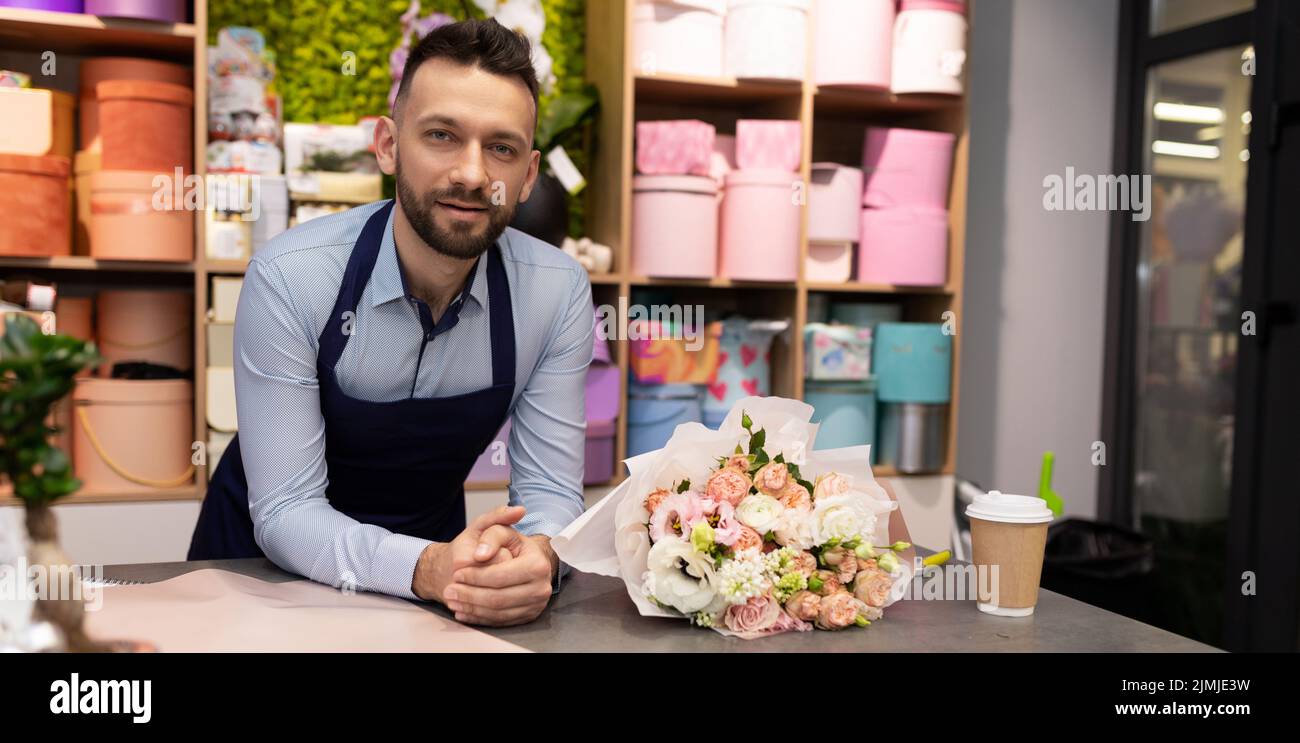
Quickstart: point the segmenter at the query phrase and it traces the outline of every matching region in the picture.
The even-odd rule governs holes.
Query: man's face
[[[449,256],[467,259],[477,257],[493,244],[513,218],[518,202],[526,201],[536,177],[540,156],[531,148],[535,116],[532,98],[524,82],[439,58],[420,65],[400,106],[394,148],[387,148],[383,133],[377,134],[376,148],[382,170],[395,174],[399,204],[412,228],[432,249]]]

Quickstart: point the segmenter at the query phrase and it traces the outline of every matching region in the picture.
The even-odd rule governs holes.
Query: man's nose
[[[481,148],[474,144],[462,149],[460,156],[450,175],[452,183],[470,192],[480,191],[486,188],[488,181],[488,177],[484,164]]]

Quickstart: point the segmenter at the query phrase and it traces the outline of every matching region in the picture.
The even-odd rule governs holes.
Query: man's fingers
[[[461,545],[453,549],[451,570],[454,571],[463,567],[495,565],[515,558],[507,549],[499,549],[494,557],[487,562],[476,560],[473,555],[474,544]]]
[[[521,607],[514,607],[506,609],[491,609],[484,607],[475,607],[469,604],[454,610],[456,621],[467,623],[467,625],[483,625],[497,627],[505,627],[513,625],[518,625],[535,620],[542,611],[546,608],[546,604],[538,603]]]
[[[501,550],[506,550],[513,556],[517,557],[523,549],[524,544],[522,535],[511,527],[503,525],[492,525],[481,534],[473,555],[475,560],[485,562]]]
[[[551,592],[549,584],[534,582],[500,589],[486,588],[457,583],[450,585],[444,595],[447,607],[453,611],[472,612],[483,610],[505,611],[523,607],[543,605],[549,600]]]
[[[475,518],[466,529],[475,533],[482,533],[495,524],[508,525],[516,523],[523,517],[526,509],[522,506],[500,506]]]
[[[457,621],[467,624],[486,626],[504,627],[522,624],[532,621],[540,614],[543,607],[527,607],[504,611],[481,609],[475,609],[455,612],[454,616]]]
[[[539,555],[537,559],[515,559],[486,566],[478,566],[460,567],[453,572],[452,580],[458,583],[487,588],[499,589],[536,581],[546,581],[549,586],[551,573],[550,562]]]

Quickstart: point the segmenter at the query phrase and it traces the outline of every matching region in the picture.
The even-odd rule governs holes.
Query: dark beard
[[[493,245],[513,219],[515,211],[514,206],[494,206],[483,191],[469,192],[460,188],[435,190],[419,195],[403,177],[399,160],[395,173],[396,186],[400,204],[408,222],[419,237],[431,248],[440,254],[459,259],[470,259],[477,258]],[[485,231],[481,236],[476,236],[467,230],[453,229],[449,231],[441,228],[436,224],[432,212],[438,200],[451,200],[484,205],[488,210],[489,221]]]

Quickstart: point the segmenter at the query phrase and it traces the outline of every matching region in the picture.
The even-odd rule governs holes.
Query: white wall
[[[1098,470],[1091,463],[1091,446],[1100,436],[1100,421],[1109,215],[1104,212],[1048,212],[1042,207],[1043,179],[1072,165],[1077,173],[1103,174],[1111,171],[1118,19],[1117,0],[975,0],[969,63],[971,128],[969,212],[966,244],[958,458],[958,474],[988,489],[1035,494],[1042,451],[1056,451],[1055,487],[1070,514],[1095,517]]]

